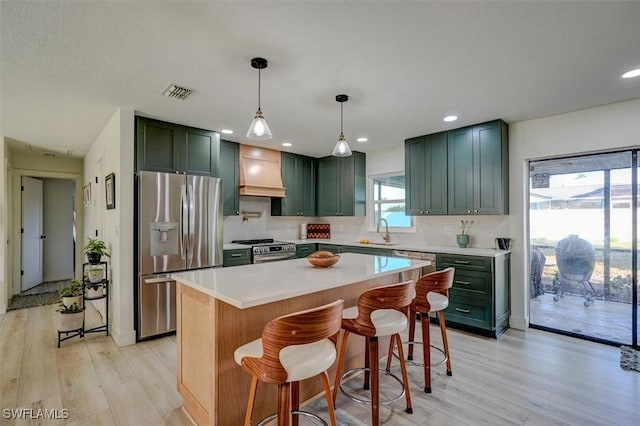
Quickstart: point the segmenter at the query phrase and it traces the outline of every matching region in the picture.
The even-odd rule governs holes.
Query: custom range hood
[[[247,145],[240,144],[239,149],[240,176],[239,181],[239,195],[245,195],[271,197],[285,197],[285,189],[283,186],[281,174],[281,155],[280,151]]]

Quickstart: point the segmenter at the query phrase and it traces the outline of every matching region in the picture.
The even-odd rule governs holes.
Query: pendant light
[[[343,133],[343,103],[349,100],[349,95],[341,94],[336,96],[336,101],[340,103],[341,113],[341,121],[340,134],[337,142],[333,150],[332,155],[338,157],[347,157],[353,155]]]
[[[256,69],[258,69],[258,108],[254,118],[253,119],[247,132],[247,138],[255,140],[268,140],[272,138],[272,134],[263,116],[260,106],[260,70],[267,68],[268,62],[265,58],[256,57],[251,60],[251,66]]]

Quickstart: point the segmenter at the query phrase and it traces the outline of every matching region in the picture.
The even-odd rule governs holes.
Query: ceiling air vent
[[[174,84],[170,84],[162,93],[162,95],[172,98],[182,100],[186,99],[194,90]]]

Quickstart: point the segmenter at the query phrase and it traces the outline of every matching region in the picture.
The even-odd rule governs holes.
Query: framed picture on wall
[[[105,196],[106,203],[106,207],[109,211],[109,209],[115,209],[115,173],[111,173],[105,177],[105,184],[106,198]]]
[[[91,184],[90,182],[83,186],[83,202],[84,206],[89,206],[91,203]]]

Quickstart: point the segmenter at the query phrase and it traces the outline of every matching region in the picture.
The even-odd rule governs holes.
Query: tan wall
[[[83,159],[81,158],[56,156],[55,158],[47,158],[41,153],[13,151],[12,156],[12,165],[14,169],[34,170],[61,173],[68,173],[83,174]]]

